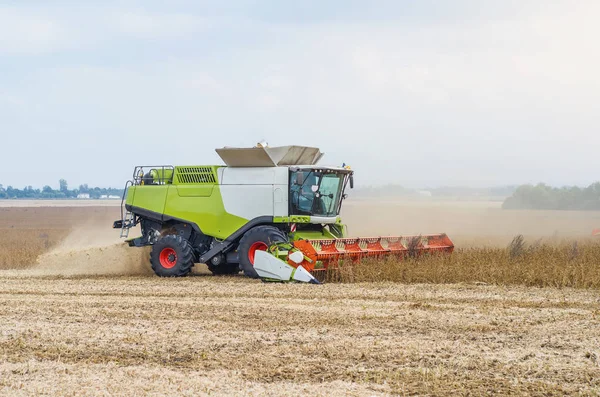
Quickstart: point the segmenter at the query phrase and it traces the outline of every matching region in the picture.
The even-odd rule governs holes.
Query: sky
[[[396,0],[262,1],[258,0],[86,1],[0,1],[0,184],[17,187],[50,185],[57,188],[59,179],[64,177],[72,188],[84,183],[105,187],[123,186],[137,164],[221,164],[214,148],[226,146],[249,147],[264,139],[272,146],[295,144],[320,147],[325,154],[322,165],[352,165],[357,185],[399,184],[409,187],[464,186],[481,187],[543,182],[555,185],[587,185],[600,179],[600,47],[599,0]]]

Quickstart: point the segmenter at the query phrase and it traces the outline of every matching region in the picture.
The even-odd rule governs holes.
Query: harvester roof
[[[319,148],[300,146],[264,147],[260,146],[251,148],[235,148],[227,147],[215,150],[228,167],[263,167],[294,166],[303,165],[307,166],[316,165],[323,155]]]

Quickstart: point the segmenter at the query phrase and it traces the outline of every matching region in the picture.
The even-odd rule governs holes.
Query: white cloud
[[[271,112],[276,110],[280,108],[282,104],[281,98],[274,94],[268,93],[262,93],[258,94],[253,102],[257,109],[262,111]]]
[[[44,7],[33,8],[27,7],[0,7],[0,53],[40,55],[65,50],[89,50],[102,43],[121,41],[128,38],[139,39],[172,39],[202,32],[210,27],[210,20],[192,14],[176,13],[151,13],[124,9],[102,8],[95,6],[83,5],[74,8]]]
[[[64,47],[68,42],[67,32],[59,21],[55,18],[25,9],[23,10],[16,8],[0,7],[0,53],[19,54],[35,54],[51,52]]]
[[[10,106],[14,108],[21,108],[25,106],[26,102],[21,98],[17,96],[8,93],[4,93],[0,91],[0,104],[4,104]]]
[[[209,22],[206,18],[185,14],[154,14],[142,12],[123,12],[114,15],[113,19],[116,29],[125,34],[140,38],[170,38],[188,35],[194,33],[204,30],[209,26]]]
[[[408,25],[390,21],[329,21],[299,25],[246,20],[238,24],[232,19],[205,19],[194,14],[166,14],[111,9],[85,15],[84,22],[75,23],[82,11],[76,9],[72,15],[45,19],[54,23],[54,45],[45,48],[67,48],[76,38],[78,47],[90,51],[99,40],[106,40],[105,53],[81,60],[74,51],[66,61],[77,59],[77,64],[66,67],[39,67],[24,87],[10,86],[11,97],[0,97],[2,103],[18,97],[38,107],[38,113],[31,110],[21,118],[39,121],[41,133],[81,145],[90,138],[84,134],[100,133],[92,154],[98,162],[118,144],[136,148],[127,161],[193,162],[210,157],[216,146],[250,144],[265,137],[272,144],[294,143],[320,146],[329,153],[326,161],[352,163],[366,184],[391,181],[416,186],[447,184],[487,184],[516,183],[544,179],[551,183],[587,183],[596,179],[600,161],[593,148],[600,146],[600,136],[595,129],[600,100],[600,56],[595,42],[600,33],[593,16],[600,12],[600,3],[580,0],[575,7],[564,1],[561,7],[540,7],[527,13],[499,18]],[[120,56],[145,39],[165,38],[154,50],[153,39],[144,44],[144,60],[133,57],[120,65]],[[201,52],[169,51],[168,57],[162,58],[159,50],[185,40],[200,42]],[[155,143],[170,134],[177,137],[168,151]],[[116,163],[98,177],[112,178],[124,165]],[[203,39],[206,28],[216,40]],[[46,132],[52,125],[58,132]]]

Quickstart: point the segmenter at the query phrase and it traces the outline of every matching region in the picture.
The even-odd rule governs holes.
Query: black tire
[[[158,240],[153,246],[150,256],[151,267],[158,276],[163,277],[182,277],[187,275],[191,270],[194,264],[194,255],[192,247],[188,241],[181,236],[177,235],[166,235]]]
[[[239,273],[240,271],[240,266],[236,263],[225,263],[217,266],[212,265],[208,265],[208,269],[212,272],[213,275],[234,275]]]
[[[238,248],[239,260],[241,269],[247,277],[256,278],[260,278],[254,269],[253,262],[253,253],[256,249],[251,249],[255,244],[262,243],[262,247],[268,247],[277,242],[287,242],[288,240],[285,234],[280,230],[271,226],[258,226],[245,233],[240,242]]]

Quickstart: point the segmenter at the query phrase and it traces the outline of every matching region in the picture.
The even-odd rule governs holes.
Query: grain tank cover
[[[216,149],[216,151],[227,166],[234,167],[269,167],[282,166],[305,165],[316,165],[323,155],[319,148],[301,146],[259,147],[251,148],[233,148],[227,147],[220,149]]]

